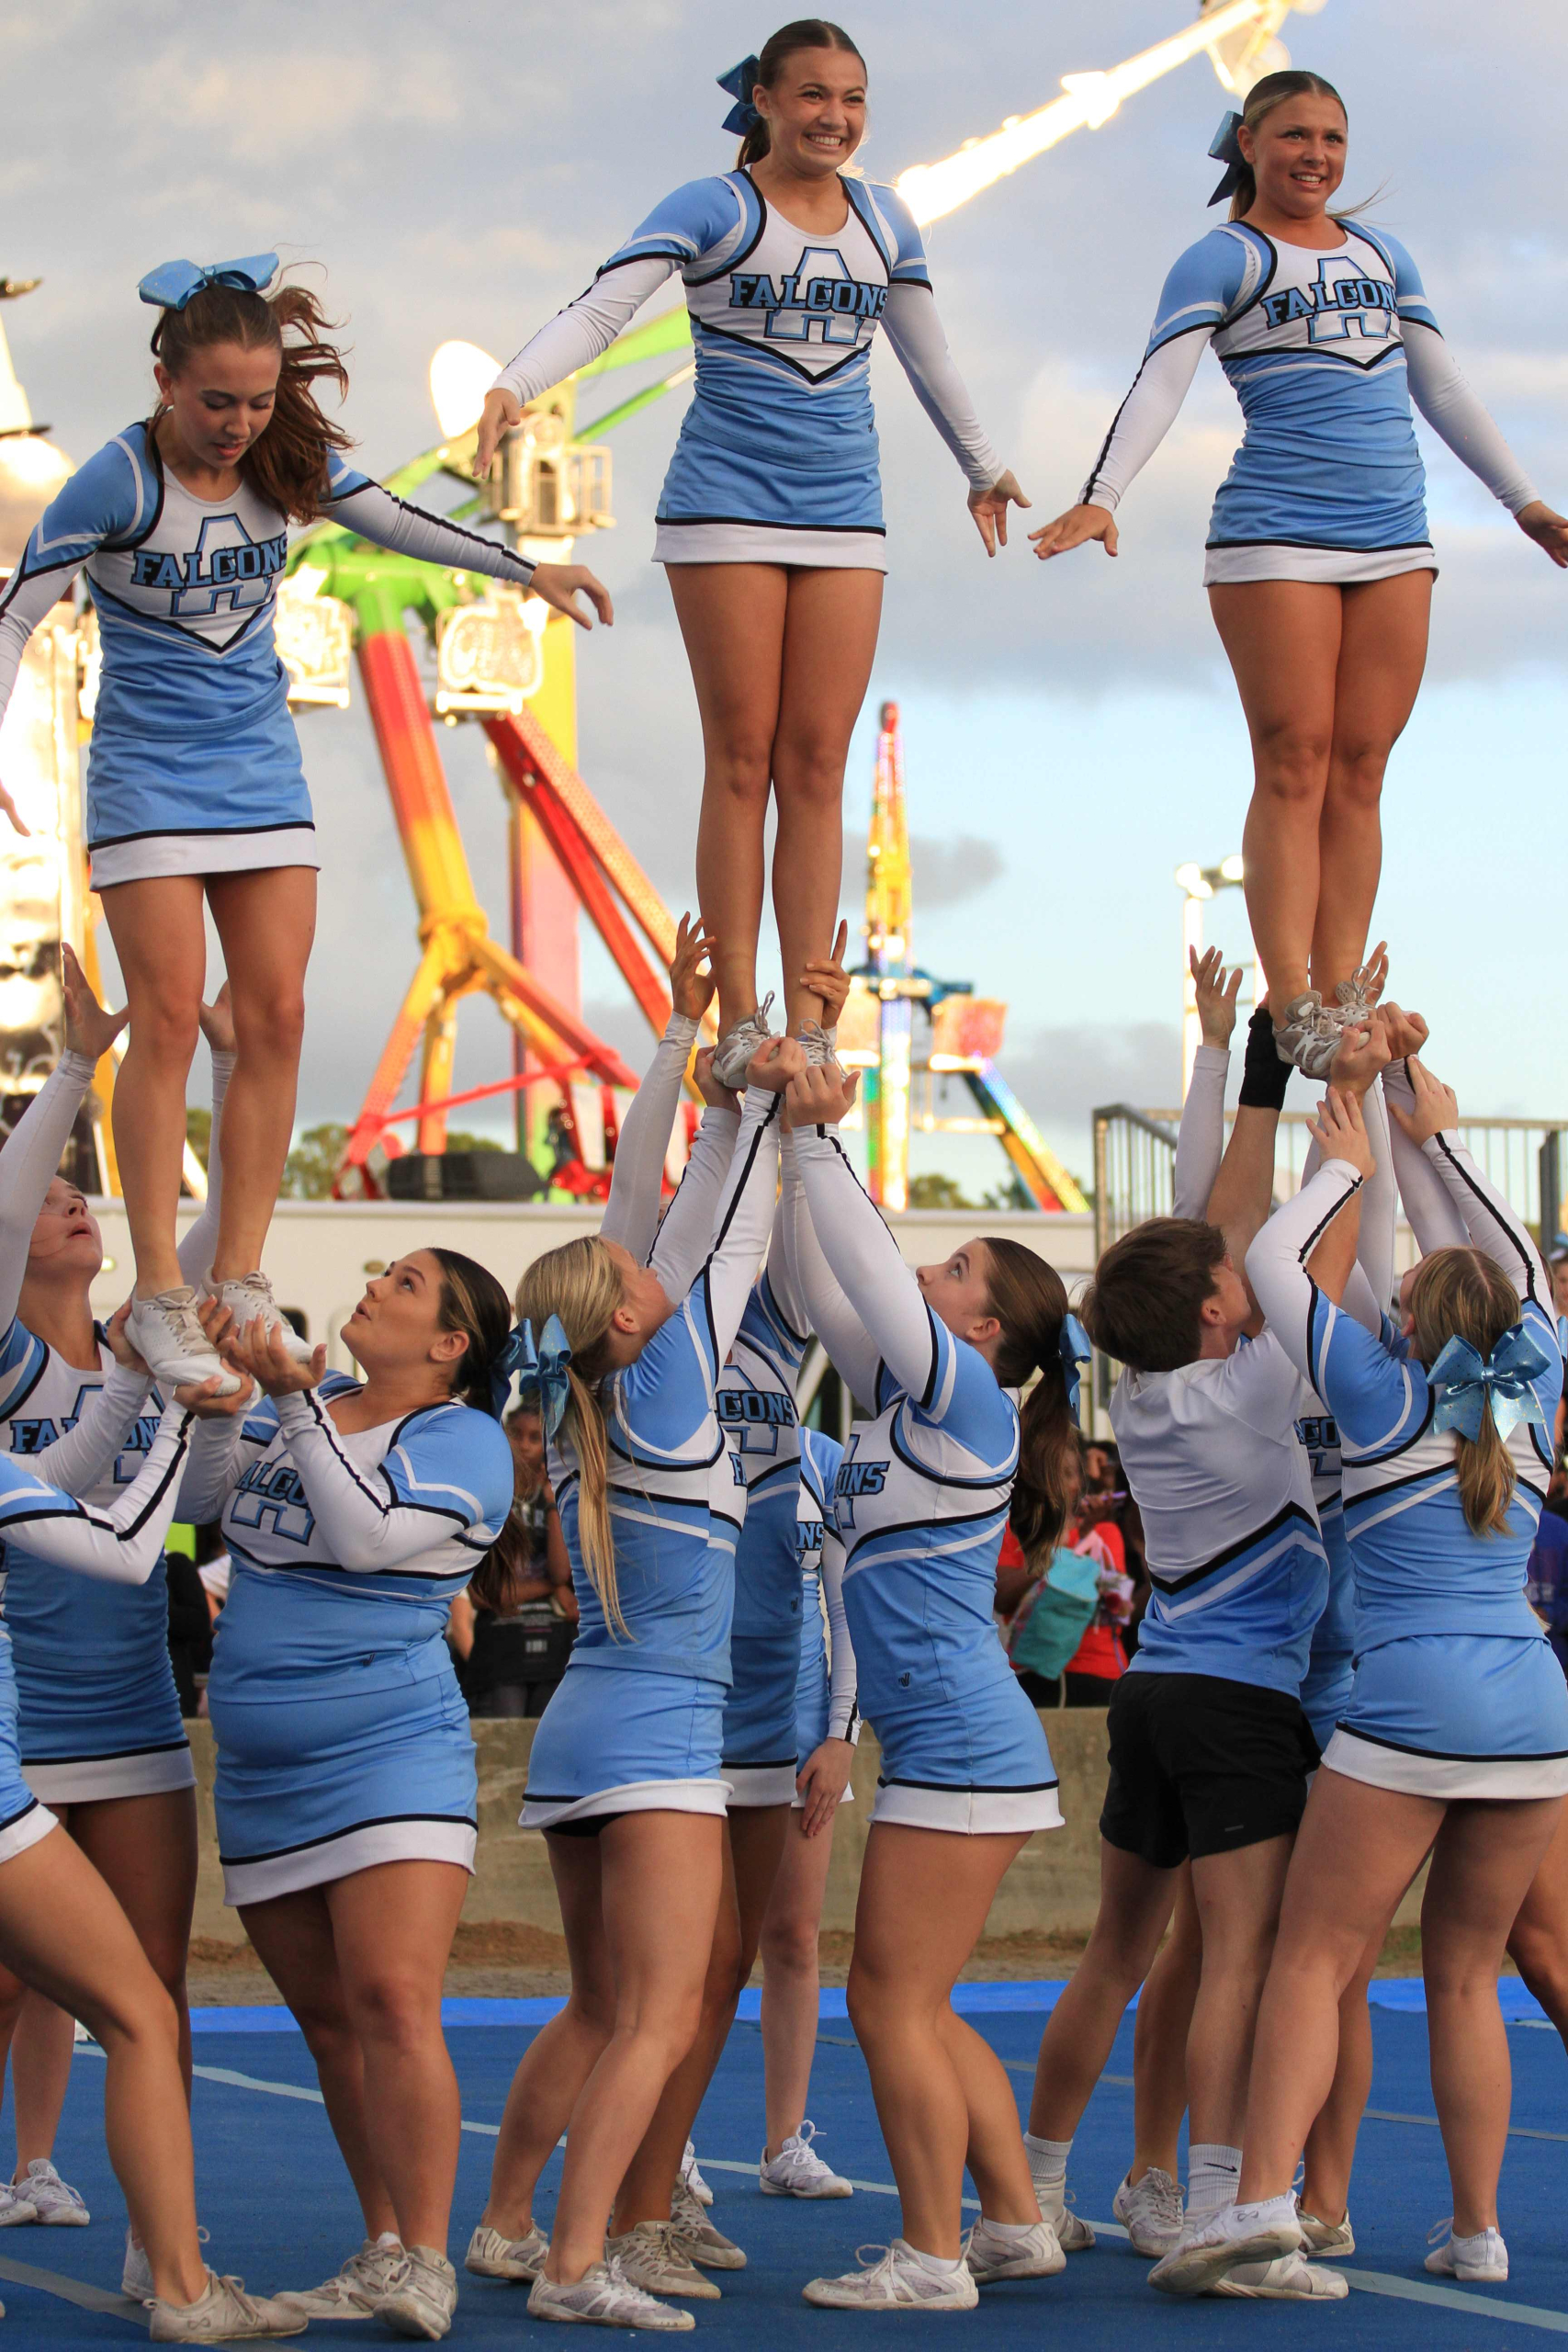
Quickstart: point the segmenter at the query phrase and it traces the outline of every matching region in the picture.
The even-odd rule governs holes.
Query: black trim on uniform
[[[1285,1503],[1274,1516],[1257,1530],[1236,1541],[1204,1564],[1168,1581],[1150,1564],[1149,1576],[1157,1592],[1166,1598],[1184,1592],[1295,1521],[1320,1535],[1314,1516],[1294,1501]]]
[[[1493,1753],[1430,1750],[1359,1729],[1354,1724],[1337,1721],[1336,1729],[1366,1744],[1430,1760],[1481,1764],[1530,1763],[1568,1760],[1568,1750],[1517,1753]]]
[[[795,524],[751,516],[738,516],[726,514],[676,515],[655,514],[656,526],[666,527],[691,526],[732,525],[759,529],[832,533],[847,536],[865,535],[886,537],[886,526],[866,524],[839,525],[825,523]]]
[[[1015,1784],[948,1783],[895,1776],[890,1777],[879,1775],[878,1787],[906,1787],[967,1795],[974,1794],[1025,1795],[1050,1792],[1060,1787],[1059,1777],[1039,1783]]]
[[[263,1852],[240,1855],[220,1852],[220,1862],[226,1867],[249,1867],[317,1848],[329,1846],[363,1831],[383,1826],[423,1822],[472,1828],[477,1832],[477,1820],[472,1815],[454,1815],[418,1812],[367,1818],[311,1838]]]

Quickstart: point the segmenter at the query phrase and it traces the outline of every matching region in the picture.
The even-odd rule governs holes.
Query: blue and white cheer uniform
[[[800,1772],[824,1741],[832,1736],[857,1745],[861,1728],[855,1661],[842,1595],[844,1555],[832,1524],[832,1494],[844,1450],[840,1442],[809,1427],[803,1430],[799,1508],[799,1542],[802,1565],[802,1619],[799,1669],[795,1698],[796,1773]],[[852,1783],[847,1782],[840,1803],[853,1802]],[[804,1801],[797,1792],[791,1798],[793,1808],[804,1810]]]
[[[834,1482],[833,1528],[843,1553],[843,1602],[853,1642],[860,1708],[882,1746],[882,1768],[873,1819],[960,1834],[1025,1832],[1061,1826],[1056,1778],[1045,1736],[998,1641],[993,1615],[997,1558],[1019,1464],[1020,1414],[983,1355],[953,1335],[931,1311],[831,1129],[797,1131],[792,1141],[807,1215],[795,1216],[791,1240],[814,1328],[852,1393],[875,1407],[871,1418],[855,1422]]]
[[[525,405],[605,350],[643,303],[678,270],[683,282],[695,356],[695,389],[659,501],[654,560],[665,563],[729,561],[886,570],[878,446],[869,387],[871,345],[884,326],[918,397],[975,489],[987,489],[1004,470],[977,421],[936,316],[920,231],[892,187],[844,176],[845,222],[830,234],[798,228],[771,206],[746,170],[693,180],[663,199],[597,274],[592,285],[525,346],[496,380]]]
[[[28,1558],[74,1589],[78,1577],[132,1588],[145,1584],[161,1566],[164,1536],[172,1519],[186,1455],[191,1416],[174,1405],[162,1414],[136,1476],[107,1510],[45,1484],[14,1454],[0,1454],[0,1541],[8,1555],[22,1544]],[[17,1695],[10,1634],[0,1624],[0,1866],[37,1842],[56,1826],[56,1818],[23,1775],[17,1732]]]
[[[1211,343],[1242,405],[1246,436],[1213,506],[1207,543],[1205,585],[1277,579],[1350,584],[1437,566],[1427,527],[1424,469],[1413,428],[1411,399],[1449,447],[1513,514],[1538,495],[1447,349],[1411,257],[1391,235],[1346,221],[1342,243],[1327,251],[1290,244],[1238,220],[1214,228],[1179,257],[1167,278],[1140,372],[1116,416],[1081,497],[1112,510],[1174,422],[1205,345]]]
[[[478,1795],[472,1737],[445,1636],[450,1604],[500,1534],[513,1505],[513,1467],[504,1431],[490,1415],[453,1400],[357,1433],[339,1430],[327,1407],[358,1391],[353,1378],[330,1374],[317,1389],[264,1400],[241,1422],[202,1423],[181,1505],[198,1522],[220,1517],[232,1571],[217,1633],[208,1697],[218,1750],[215,1805],[227,1904],[258,1904],[387,1862],[431,1859],[472,1871]]]
[[[747,1497],[715,1411],[718,1380],[756,1275],[776,1194],[778,1095],[749,1090],[738,1130],[732,1114],[707,1114],[682,1184],[665,1218],[649,1262],[676,1307],[633,1362],[603,1384],[618,1623],[584,1569],[579,1527],[580,1471],[570,1447],[551,1446],[551,1474],[579,1600],[580,1623],[565,1676],[549,1701],[534,1739],[522,1826],[565,1832],[601,1827],[605,1817],[649,1810],[724,1814],[728,1789],[721,1772],[723,1713],[729,1683],[735,1552]],[[662,1091],[658,1063],[637,1100],[650,1125]],[[677,1088],[685,1053],[667,1036],[660,1057],[676,1065]],[[706,1254],[692,1279],[691,1260],[700,1247]]]
[[[1313,1376],[1341,1432],[1346,1523],[1357,1575],[1357,1654],[1352,1694],[1324,1759],[1330,1769],[1377,1786],[1444,1799],[1540,1798],[1568,1793],[1568,1685],[1525,1593],[1527,1563],[1551,1471],[1550,1435],[1518,1423],[1506,1440],[1517,1476],[1506,1532],[1478,1535],[1467,1524],[1458,1489],[1455,1434],[1434,1430],[1435,1397],[1424,1368],[1386,1338],[1378,1341],[1318,1290],[1305,1266],[1329,1224],[1359,1193],[1362,1179],[1346,1161],[1330,1161],[1264,1229],[1248,1251],[1247,1272],[1272,1329]],[[1529,1238],[1451,1134],[1428,1140],[1423,1152],[1462,1219],[1472,1244],[1500,1267],[1522,1297],[1522,1327],[1550,1361],[1534,1391],[1550,1433],[1563,1377],[1545,1275]]]
[[[84,568],[98,616],[103,661],[87,772],[87,833],[94,888],[167,875],[318,865],[310,804],[273,628],[276,590],[288,556],[288,520],[243,481],[231,496],[210,502],[189,491],[164,467],[141,423],[118,435],[70,478],[36,526],[17,569],[0,588],[0,714],[4,711],[28,637]],[[322,519],[418,560],[497,577],[525,588],[536,567],[502,547],[408,505],[330,453]]]
[[[13,1640],[22,1763],[34,1792],[48,1803],[71,1804],[157,1794],[194,1787],[195,1776],[169,1656],[166,1573],[161,1557],[143,1580],[79,1583],[11,1537],[0,1552],[6,1618]],[[164,1401],[142,1375],[118,1367],[101,1329],[96,1330],[96,1363],[89,1369],[72,1363],[27,1328],[17,1316],[35,1225],[94,1073],[92,1062],[67,1052],[0,1150],[0,1448],[99,1510],[109,1510],[136,1480],[156,1436]],[[221,1185],[215,1182],[211,1200],[180,1245],[186,1280],[198,1280],[210,1259]],[[214,1134],[218,1134],[230,1060],[220,1056],[214,1069]]]

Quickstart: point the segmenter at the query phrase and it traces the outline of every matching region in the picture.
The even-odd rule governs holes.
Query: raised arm
[[[33,1476],[15,1454],[0,1457],[0,1537],[14,1541],[36,1557],[105,1582],[144,1584],[159,1561],[178,1494],[192,1416],[184,1408],[172,1404],[165,1411],[141,1472],[121,1498],[107,1510],[85,1505]]]
[[[783,1172],[777,1229],[794,1302],[804,1310],[800,1329],[814,1331],[852,1396],[863,1404],[874,1403],[879,1360],[877,1349],[824,1255],[812,1219],[801,1175],[795,1131],[790,1127],[782,1137]]]
[[[881,1214],[863,1188],[831,1125],[800,1125],[810,1106],[804,1089],[823,1073],[808,1072],[798,1099],[792,1093],[796,1159],[813,1227],[827,1264],[879,1358],[900,1389],[922,1407],[931,1403],[941,1355],[931,1314]],[[874,1408],[877,1405],[875,1368],[861,1400]]]
[[[677,1304],[686,1296],[711,1250],[719,1199],[733,1159],[740,1126],[739,1113],[711,1104],[705,1109],[680,1185],[660,1226],[648,1261],[669,1298]]]
[[[766,1244],[775,1205],[778,1184],[778,1141],[783,1096],[754,1085],[748,1088],[731,1161],[718,1205],[711,1250],[697,1285],[705,1302],[715,1378],[734,1343]]]
[[[1532,1237],[1505,1198],[1478,1168],[1457,1133],[1457,1102],[1451,1091],[1436,1080],[1416,1057],[1406,1066],[1416,1094],[1416,1110],[1407,1132],[1417,1142],[1464,1225],[1470,1245],[1493,1261],[1517,1290],[1523,1304],[1533,1304],[1555,1329],[1551,1283]]]
[[[601,1229],[603,1238],[622,1245],[639,1263],[647,1264],[659,1227],[666,1158],[691,1052],[698,1034],[699,1020],[673,1011],[649,1069],[641,1080],[620,1127],[611,1175],[611,1185]]]
[[[367,1575],[391,1569],[456,1535],[478,1558],[493,1545],[509,1514],[512,1498],[509,1448],[498,1424],[468,1408],[446,1408],[416,1419],[374,1472],[363,1473],[350,1461],[319,1390],[308,1387],[276,1395],[277,1418],[316,1522],[337,1566]]]
[[[1201,1035],[1182,1110],[1174,1167],[1173,1212],[1178,1217],[1206,1221],[1209,1201],[1222,1160],[1224,1143],[1224,1103],[1242,972],[1239,966],[1227,976],[1219,949],[1209,949],[1201,958],[1195,948],[1189,953]]]
[[[1421,1256],[1446,1247],[1464,1247],[1469,1243],[1468,1228],[1439,1173],[1406,1130],[1405,1120],[1414,1118],[1417,1102],[1406,1058],[1423,1048],[1427,1034],[1425,1022],[1394,1007],[1400,1025],[1394,1042],[1395,1057],[1384,1070],[1382,1080],[1391,1155],[1399,1195]]]

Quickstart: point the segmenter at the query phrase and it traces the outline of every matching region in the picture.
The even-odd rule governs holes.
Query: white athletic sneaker
[[[0,2184],[0,2228],[34,2223],[39,2219],[37,2209],[28,2197],[13,2184]]]
[[[1158,2260],[1180,2245],[1184,2220],[1181,2190],[1174,2178],[1162,2168],[1150,2166],[1134,2185],[1125,2176],[1111,2202],[1114,2218],[1127,2227],[1131,2250],[1143,2256]]]
[[[358,2320],[369,2318],[402,2263],[403,2248],[394,2234],[389,2233],[377,2240],[366,2239],[358,2252],[347,2259],[334,2276],[315,2290],[286,2291],[273,2299],[309,2319]]]
[[[771,991],[753,1014],[743,1018],[720,1039],[714,1055],[712,1072],[716,1082],[739,1093],[746,1090],[750,1061],[773,1035],[766,1020],[774,997]]]
[[[1249,2205],[1231,2204],[1193,2228],[1190,2220],[1181,2244],[1152,2268],[1148,2283],[1179,2297],[1206,2293],[1222,2277],[1241,2265],[1271,2263],[1278,2256],[1302,2251],[1304,2242],[1292,2193]]]
[[[45,2226],[87,2227],[91,2216],[80,2193],[61,2179],[51,2161],[35,2158],[28,2163],[27,2181],[21,2186],[24,2199],[33,2206],[37,2222]]]
[[[430,2247],[408,2246],[373,2309],[373,2315],[398,2335],[438,2341],[448,2334],[458,2298],[455,2269],[446,2256]]]
[[[999,2234],[983,2217],[969,2232],[964,2252],[967,2267],[978,2285],[985,2286],[1002,2280],[1043,2278],[1056,2275],[1066,2268],[1066,2258],[1050,2222],[1043,2220],[1032,2227],[1026,2236]]]
[[[899,2237],[889,2246],[861,2247],[856,2255],[863,2267],[857,2272],[814,2279],[803,2289],[803,2299],[815,2305],[849,2310],[968,2310],[978,2304],[978,2282],[964,2261],[951,2272],[934,2272],[926,2267],[908,2243]]]
[[[816,2154],[813,2143],[818,2134],[815,2125],[808,2119],[802,2123],[799,2132],[785,2139],[777,2156],[769,2160],[764,2150],[759,2167],[759,2186],[764,2194],[811,2199],[841,2199],[853,2195],[852,2184],[836,2173]]]
[[[525,2238],[509,2241],[502,2233],[481,2224],[474,2229],[464,2261],[465,2269],[476,2276],[515,2282],[531,2282],[542,2270],[548,2247],[547,2234],[532,2220]]]
[[[715,2226],[689,2187],[678,2177],[671,2203],[671,2221],[676,2246],[689,2260],[705,2268],[740,2269],[747,2266],[746,2253]]]
[[[672,2222],[650,2220],[637,2223],[630,2231],[606,2239],[606,2256],[616,2259],[622,2276],[635,2287],[651,2295],[708,2300],[719,2300],[721,2290],[698,2268],[682,2249]]]
[[[1348,2257],[1355,2253],[1355,2240],[1348,2211],[1339,2224],[1328,2224],[1312,2215],[1302,2207],[1298,2198],[1298,2214],[1307,2244],[1307,2253],[1314,2259],[1340,2259]]]
[[[233,1395],[240,1386],[239,1377],[229,1370],[209,1342],[197,1316],[198,1295],[194,1286],[185,1285],[148,1297],[132,1298],[126,1334],[132,1348],[143,1358],[153,1379],[166,1389],[219,1377],[222,1385],[214,1394]]]
[[[142,2303],[152,2301],[156,2293],[149,2257],[145,2249],[135,2244],[131,2231],[129,2225],[126,2232],[125,2251],[120,2285],[122,2294]]]
[[[836,1027],[824,1027],[813,1019],[804,1019],[797,1032],[796,1040],[805,1051],[808,1066],[830,1068],[836,1070]]]
[[[1340,2274],[1307,2260],[1301,2253],[1281,2256],[1269,2263],[1241,2265],[1224,2277],[1209,2290],[1213,2295],[1272,2300],[1340,2300],[1349,2295],[1348,2281]]]
[[[149,2299],[151,2340],[154,2342],[207,2344],[288,2336],[303,2333],[308,2324],[304,2316],[276,2300],[247,2295],[239,2278],[218,2275],[208,2269],[206,2291],[194,2304],[174,2304],[155,2295]]]
[[[1077,2214],[1067,2202],[1064,2187],[1055,2199],[1042,2193],[1036,2183],[1036,2192],[1043,2218],[1049,2222],[1064,2254],[1091,2250],[1096,2243],[1095,2234],[1091,2225]]]
[[[702,2175],[698,2166],[694,2143],[689,2139],[686,2143],[680,2169],[681,2177],[691,2189],[697,2201],[705,2207],[712,2205],[714,2192]]]
[[[542,2320],[671,2332],[690,2331],[695,2324],[691,2312],[657,2300],[631,2283],[626,2277],[616,2257],[607,2256],[604,2262],[592,2266],[580,2281],[569,2285],[549,2280],[542,2273],[535,2279],[526,2303],[529,2317]]]
[[[207,1295],[215,1299],[232,1315],[237,1334],[252,1322],[260,1319],[268,1328],[282,1333],[287,1352],[296,1361],[309,1363],[314,1351],[310,1343],[299,1336],[276,1305],[269,1279],[258,1271],[245,1276],[215,1283],[209,1278],[202,1284]]]
[[[1446,2241],[1426,2256],[1425,2267],[1428,2272],[1452,2276],[1465,2282],[1503,2283],[1509,2276],[1507,2251],[1500,2232],[1491,2226],[1469,2237],[1453,2234],[1451,2216],[1429,2233],[1429,2242],[1448,2232]]]
[[[1325,1007],[1319,991],[1308,989],[1289,1001],[1274,1035],[1279,1059],[1300,1069],[1309,1078],[1326,1080],[1339,1046],[1347,1018],[1344,1006]]]

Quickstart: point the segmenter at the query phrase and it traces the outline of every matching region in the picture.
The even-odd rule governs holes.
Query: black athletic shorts
[[[1172,1869],[1187,1859],[1229,1851],[1296,1831],[1304,1807],[1308,1777],[1321,1759],[1306,1717],[1294,1695],[1212,1676],[1132,1670],[1116,1680],[1109,1703],[1110,1779],[1100,1826],[1105,1841],[1158,1869]]]

